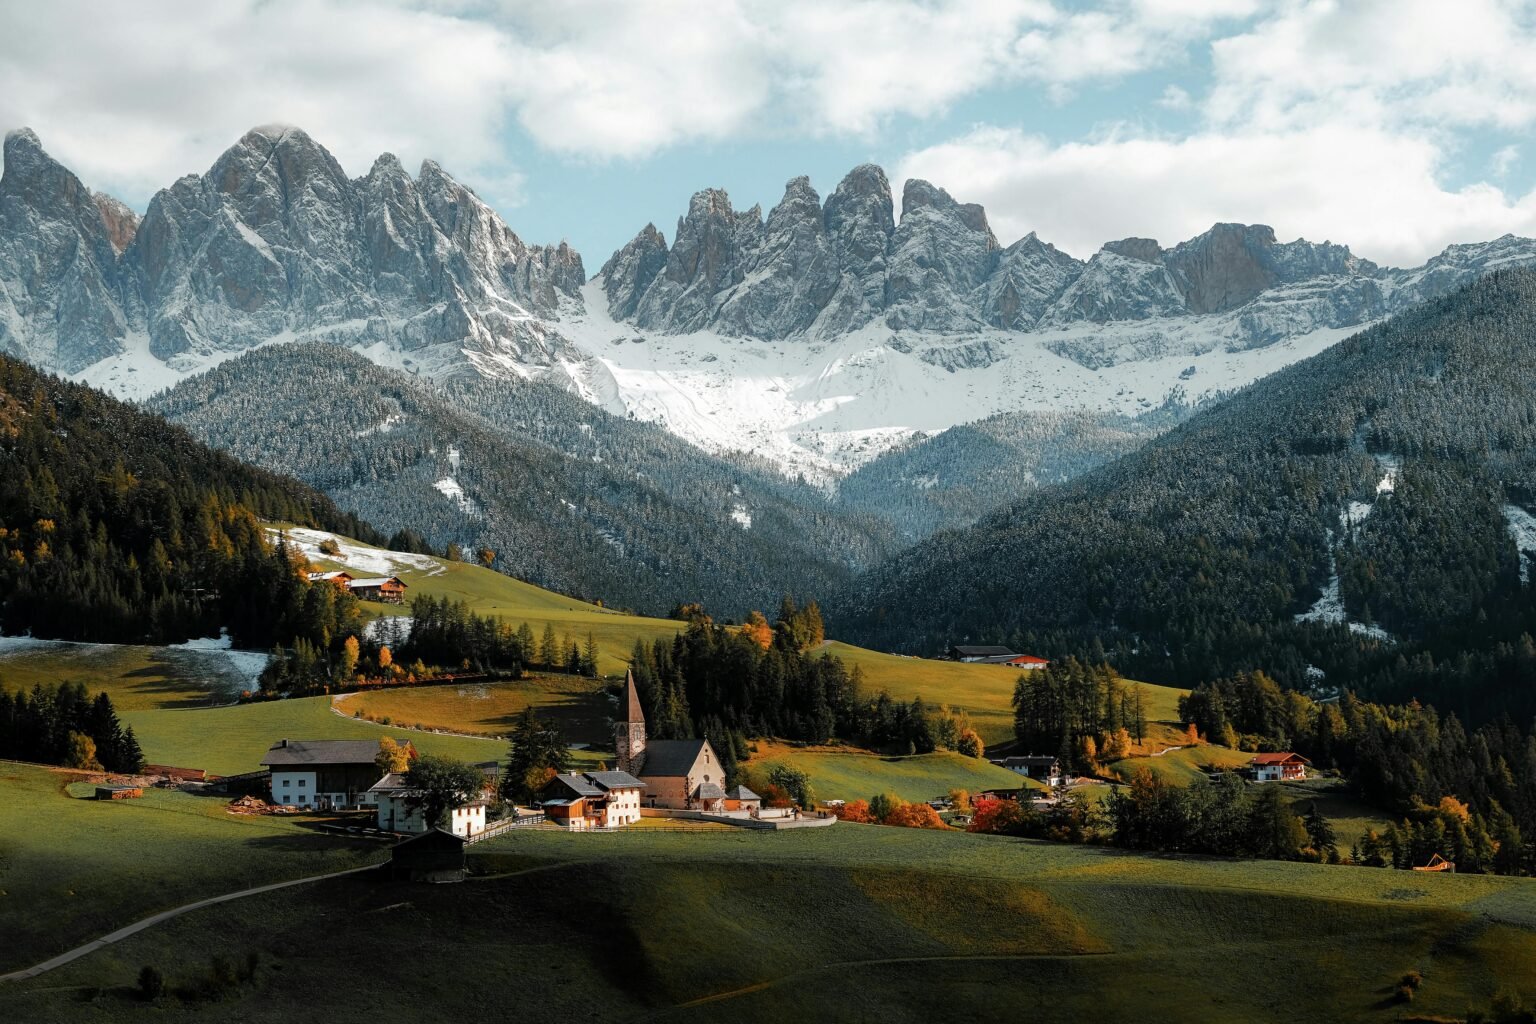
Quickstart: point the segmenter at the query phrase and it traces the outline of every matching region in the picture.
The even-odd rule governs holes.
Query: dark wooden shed
[[[391,878],[403,881],[428,882],[454,882],[464,880],[466,860],[466,839],[440,828],[435,829],[406,840],[392,847],[389,868]]]

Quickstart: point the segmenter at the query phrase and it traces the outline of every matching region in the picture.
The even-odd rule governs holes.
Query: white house
[[[261,764],[270,770],[270,789],[272,802],[301,808],[330,810],[369,807],[374,802],[370,788],[382,774],[375,762],[379,749],[377,741],[291,741],[284,738],[271,746]]]
[[[549,821],[574,829],[598,827],[613,828],[635,823],[640,820],[640,792],[647,784],[624,771],[602,771],[589,773],[573,773],[555,776],[540,795],[540,806]]]
[[[1038,781],[1053,789],[1062,784],[1063,777],[1059,759],[1049,755],[1027,755],[1007,757],[994,763],[1016,773]]]
[[[1250,764],[1253,770],[1255,781],[1261,782],[1280,781],[1298,781],[1306,779],[1306,767],[1311,764],[1306,758],[1291,752],[1260,754],[1251,759]]]
[[[411,799],[420,792],[407,786],[404,773],[392,773],[379,780],[370,791],[376,802],[377,826],[381,830],[400,833],[425,833],[431,828],[420,808],[412,806]],[[447,820],[441,827],[452,834],[466,838],[485,830],[487,803],[483,800],[476,800],[450,809]]]

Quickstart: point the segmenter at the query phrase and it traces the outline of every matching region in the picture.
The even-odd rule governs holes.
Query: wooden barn
[[[1423,872],[1455,872],[1455,863],[1436,853],[1430,856],[1423,864],[1414,865],[1412,870]]]
[[[466,839],[441,829],[434,829],[395,845],[392,849],[388,869],[391,878],[398,881],[427,882],[458,882],[464,879],[466,860]]]
[[[95,788],[95,800],[121,800],[142,798],[143,791],[141,787],[125,785],[100,785]]]
[[[405,591],[408,587],[397,576],[375,577],[349,580],[346,584],[347,589],[361,600],[390,604],[403,604]]]

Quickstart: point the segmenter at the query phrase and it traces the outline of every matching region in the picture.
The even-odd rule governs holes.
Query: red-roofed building
[[[1306,767],[1310,765],[1310,761],[1300,755],[1290,752],[1257,754],[1250,762],[1256,782],[1303,780],[1306,778]]]

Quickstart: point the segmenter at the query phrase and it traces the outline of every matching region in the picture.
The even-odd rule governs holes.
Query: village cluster
[[[615,726],[616,765],[614,769],[554,774],[526,814],[494,823],[487,821],[498,782],[496,762],[477,764],[485,778],[482,794],[451,807],[437,827],[469,840],[493,828],[540,820],[571,830],[614,829],[637,823],[643,815],[687,817],[760,828],[831,822],[830,818],[802,818],[792,809],[764,809],[761,797],[743,785],[727,788],[721,761],[708,739],[650,740],[632,674],[626,682],[625,720]],[[272,803],[304,810],[372,810],[380,832],[422,834],[433,829],[423,814],[420,796],[403,773],[382,773],[377,762],[379,746],[372,740],[282,741],[273,744],[260,763],[268,773]]]

